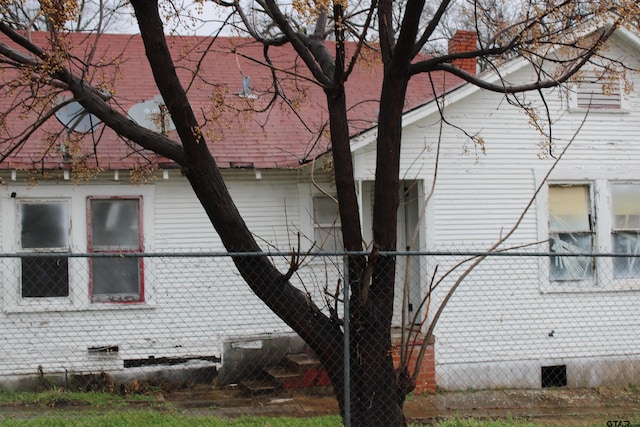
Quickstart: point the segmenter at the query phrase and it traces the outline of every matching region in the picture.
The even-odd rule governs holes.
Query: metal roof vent
[[[248,76],[243,76],[242,86],[242,90],[238,94],[239,97],[244,98],[252,99],[256,99],[259,97],[251,92],[250,77]]]

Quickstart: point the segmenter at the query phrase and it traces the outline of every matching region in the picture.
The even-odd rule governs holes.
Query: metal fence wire
[[[40,388],[47,385],[88,390],[140,390],[148,387],[230,389],[246,395],[295,391],[331,390],[332,378],[311,349],[249,289],[229,254],[197,253],[147,254],[129,253],[70,254],[61,252],[0,255],[2,288],[0,386],[5,389]],[[621,386],[640,385],[640,258],[616,254],[499,253],[465,252],[399,253],[393,253],[396,261],[392,324],[387,351],[395,366],[405,365],[413,382],[413,393],[476,389]],[[292,271],[290,282],[305,293],[309,302],[336,321],[346,343],[337,359],[345,380],[343,411],[362,409],[362,387],[388,380],[388,371],[368,369],[361,352],[377,350],[357,339],[358,306],[350,296],[346,253],[300,255],[295,271],[291,268],[292,253],[265,253],[282,271]],[[354,358],[354,344],[361,359]]]

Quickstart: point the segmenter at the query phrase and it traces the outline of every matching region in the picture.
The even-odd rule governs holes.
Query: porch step
[[[314,356],[306,354],[295,354],[286,356],[286,366],[288,370],[299,373],[303,373],[307,371],[312,369],[317,370],[322,369],[320,361]]]
[[[296,380],[300,378],[301,374],[290,370],[283,367],[277,367],[273,368],[267,368],[263,369],[263,373],[270,379],[275,381],[279,383],[282,383],[288,380]]]
[[[270,393],[274,391],[279,388],[279,384],[269,380],[259,380],[256,379],[252,380],[244,380],[239,383],[240,388],[246,393],[251,395],[260,394],[265,394]]]
[[[331,384],[327,374],[318,359],[311,355],[307,354],[293,354],[285,357],[280,366],[266,368],[255,378],[241,381],[240,386],[243,391],[248,394],[263,394],[272,392],[280,388],[288,389],[312,387],[317,386],[327,386]]]

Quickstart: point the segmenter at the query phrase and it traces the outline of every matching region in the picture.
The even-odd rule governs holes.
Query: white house
[[[101,134],[96,156],[91,143],[103,128],[90,122],[80,143],[77,129],[63,116],[46,128],[5,160],[1,173],[2,292],[0,373],[7,381],[36,373],[105,372],[124,374],[171,364],[222,367],[236,363],[234,350],[301,349],[288,328],[251,293],[227,258],[192,257],[188,253],[223,252],[222,245],[179,169],[160,157],[143,152],[150,169],[108,130]],[[430,252],[482,251],[513,226],[539,185],[540,193],[506,246],[535,245],[535,251],[636,252],[640,228],[640,151],[637,147],[640,96],[621,82],[581,83],[545,91],[553,138],[551,148],[523,110],[508,103],[503,95],[482,90],[450,76],[436,75],[444,121],[425,76],[411,82],[404,123],[401,175],[405,182],[397,248],[408,247],[417,226],[418,233],[412,249]],[[438,386],[448,389],[499,387],[540,387],[547,367],[565,366],[567,383],[576,386],[638,383],[640,378],[640,268],[613,258],[588,258],[526,257],[485,261],[462,283],[445,309],[436,329],[436,371]],[[327,141],[306,130],[319,128],[327,119],[320,90],[311,86],[298,93],[302,105],[295,115],[277,107],[270,116],[238,114],[241,107],[267,101],[268,73],[245,57],[259,57],[260,47],[237,40],[222,41],[237,47],[235,55],[201,56],[205,39],[177,38],[171,41],[184,66],[183,77],[189,79],[188,66],[204,60],[203,70],[228,84],[214,88],[195,78],[190,94],[195,105],[211,105],[222,96],[236,98],[235,108],[215,117],[206,110],[212,148],[242,215],[267,250],[309,249],[315,239],[331,250],[335,226],[335,209],[326,195],[334,191],[326,163]],[[135,111],[160,115],[161,131],[171,132],[171,124],[151,102],[157,94],[145,63],[140,40],[136,36],[104,35],[99,44],[102,57],[118,57],[117,78],[96,76],[117,88],[115,100],[133,119],[142,120]],[[375,67],[363,67],[347,88],[353,107],[354,163],[365,237],[371,227],[371,200],[375,160],[375,94],[362,88],[380,87]],[[412,260],[409,305],[417,310],[437,265],[441,273],[461,257],[433,255]],[[620,29],[610,45],[610,54],[633,70],[639,67],[640,40]],[[325,272],[336,260],[311,259],[299,279],[312,295],[320,295],[327,282]],[[501,77],[510,82],[526,81],[533,69],[518,59],[504,65]],[[69,132],[68,143],[56,150],[43,150],[46,132]],[[153,256],[86,259],[85,253],[149,254]],[[545,175],[569,141],[571,145],[545,183]],[[433,297],[434,308],[452,282],[446,279]],[[523,95],[525,102],[544,107],[537,93]],[[286,65],[292,59],[290,50],[277,59]],[[24,171],[36,165],[47,177]],[[625,79],[635,82],[639,75],[629,70]],[[424,223],[419,222],[422,205],[426,205]],[[0,101],[5,112],[10,100]]]

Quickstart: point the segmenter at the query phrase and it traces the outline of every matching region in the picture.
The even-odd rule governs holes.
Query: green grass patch
[[[103,392],[81,392],[67,391],[63,389],[56,389],[43,392],[34,392],[0,393],[0,404],[24,405],[50,407],[70,406],[69,405],[98,407],[109,406],[123,406],[133,402],[155,403],[157,400],[153,395],[133,394],[124,396],[116,394]]]
[[[82,426],[113,427],[156,426],[162,427],[185,426],[236,427],[336,427],[342,426],[341,419],[337,416],[306,418],[279,417],[275,418],[261,417],[243,417],[229,420],[211,416],[191,416],[179,414],[162,412],[147,409],[131,411],[113,411],[102,414],[91,414],[71,412],[54,416],[47,416],[25,419],[0,419],[0,426],[17,427],[21,426],[40,427],[78,427]]]

